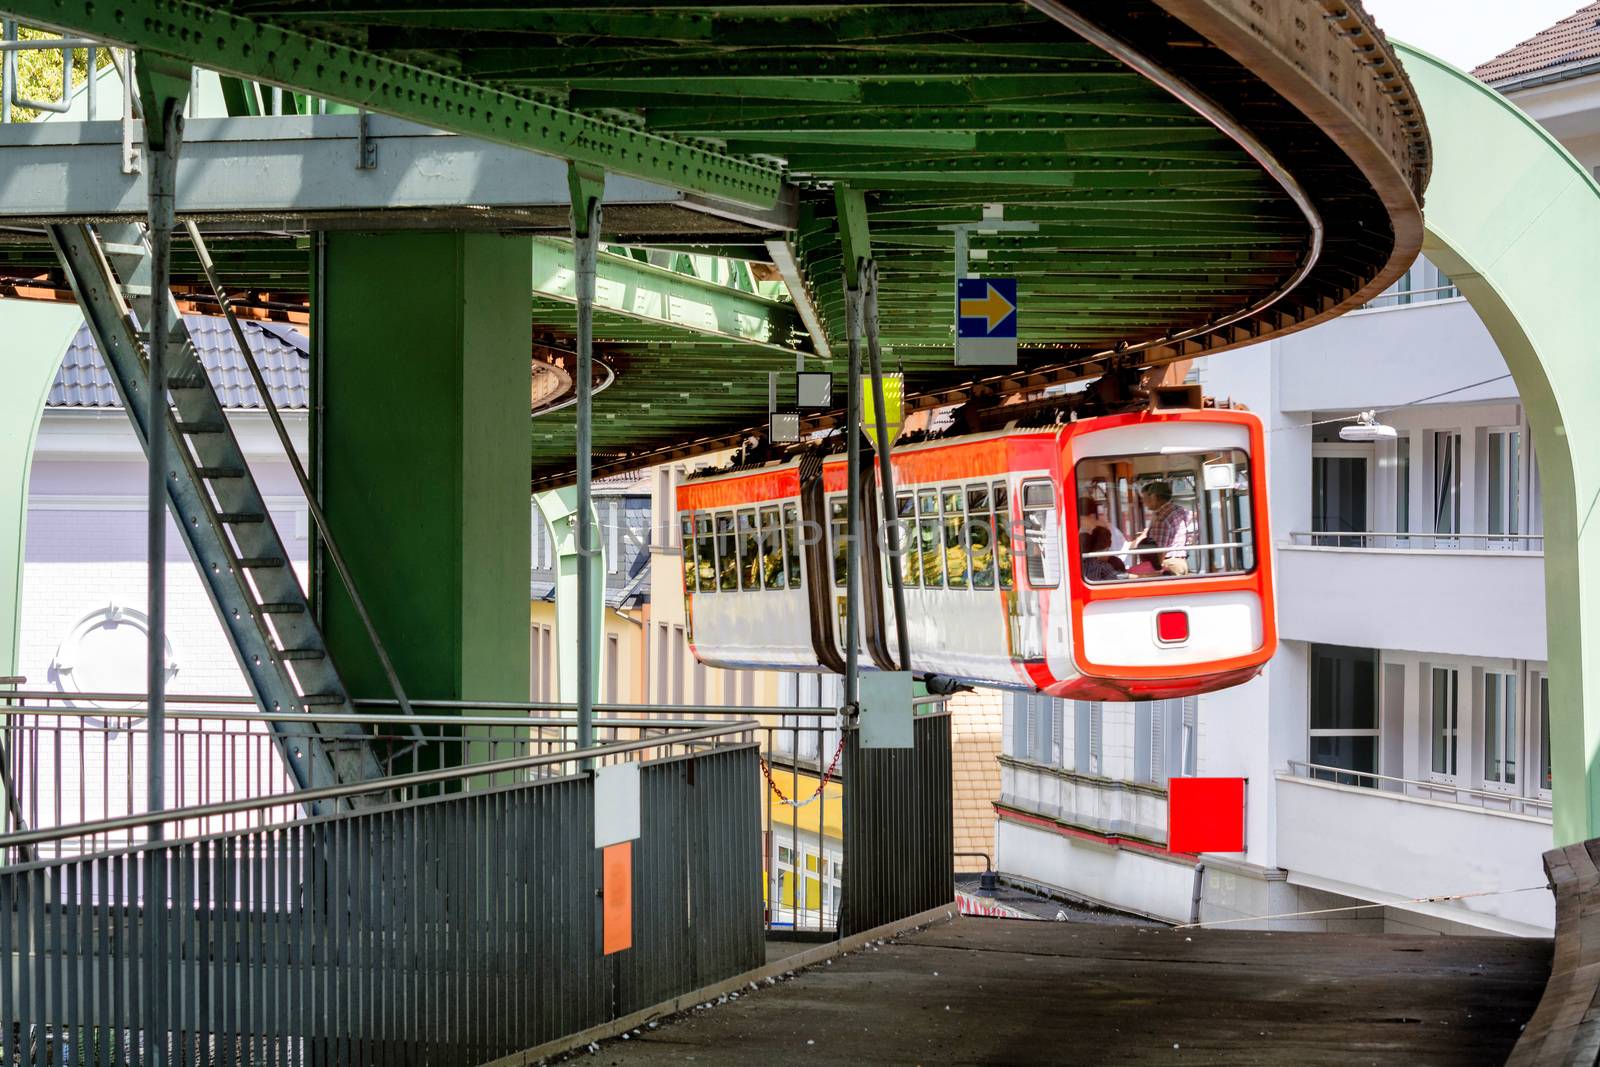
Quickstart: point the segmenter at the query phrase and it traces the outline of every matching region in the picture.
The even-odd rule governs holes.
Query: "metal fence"
[[[609,957],[599,950],[600,865],[593,843],[593,778],[585,775],[533,779],[472,792],[19,865],[0,872],[0,1056],[5,1063],[471,1064],[524,1049],[757,966],[764,961],[755,870],[759,845],[757,748],[726,740],[751,728],[742,721],[570,752],[527,756],[476,768],[421,772],[383,783],[390,794],[486,772],[513,774],[570,762],[657,752],[668,744],[689,752],[645,761],[641,767],[642,829],[633,872],[634,947]],[[69,829],[9,835],[6,846],[33,846],[80,831]],[[302,805],[379,783],[311,790],[292,799]]]
[[[843,876],[842,735],[833,709],[600,705],[594,733],[602,741],[633,740],[734,718],[751,722],[749,735],[759,742],[763,787],[758,799],[762,915],[773,932],[823,937],[836,930]],[[19,690],[0,694],[0,788],[5,792],[4,830],[41,829],[134,815],[147,810],[143,695]],[[274,734],[247,696],[169,696],[166,736],[166,808],[188,809],[291,794],[298,787],[285,768],[277,746],[295,744],[299,724],[307,740],[316,735],[316,717],[305,716]],[[412,701],[418,715],[400,716],[390,700],[357,701],[385,774],[571,751],[576,743],[576,724],[568,706],[550,703]],[[189,836],[246,829],[312,814],[287,804],[188,818],[168,836]],[[0,857],[9,861],[81,855],[142,842],[143,826],[132,825],[113,833],[43,842],[29,855]],[[465,776],[449,787],[465,792],[509,782],[506,774]],[[521,771],[522,777],[568,774],[576,767],[570,762]]]
[[[954,899],[951,729],[948,711],[941,710],[915,718],[913,749],[876,749],[860,747],[858,731],[849,731],[846,749],[846,807],[845,864],[850,873],[844,884],[844,903],[839,925],[840,936],[847,936],[946,904]]]

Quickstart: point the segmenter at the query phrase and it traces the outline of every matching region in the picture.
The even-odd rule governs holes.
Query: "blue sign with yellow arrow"
[[[956,365],[961,366],[1015,365],[1017,361],[1018,317],[1019,304],[1016,278],[957,278]]]

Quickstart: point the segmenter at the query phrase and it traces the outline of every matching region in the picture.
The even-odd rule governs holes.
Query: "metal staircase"
[[[167,487],[171,508],[258,703],[268,714],[314,712],[314,723],[274,719],[272,726],[287,767],[303,789],[380,778],[383,770],[361,726],[327,721],[329,714],[354,713],[353,703],[335,668],[288,555],[174,301],[167,293],[169,332],[164,362],[168,372],[168,418],[158,432],[167,434]],[[147,333],[139,324],[151,321],[151,259],[143,224],[51,225],[50,237],[142,446],[149,447]]]

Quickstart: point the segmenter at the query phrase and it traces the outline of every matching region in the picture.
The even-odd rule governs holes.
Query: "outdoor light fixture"
[[[1370,442],[1382,440],[1392,440],[1396,438],[1397,432],[1394,427],[1377,422],[1375,409],[1359,413],[1355,425],[1341,427],[1339,435],[1342,440],[1356,442]]]

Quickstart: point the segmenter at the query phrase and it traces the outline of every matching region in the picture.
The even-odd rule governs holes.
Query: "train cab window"
[[[680,520],[681,538],[681,546],[684,570],[684,590],[691,593],[696,590],[698,579],[694,534],[694,518],[686,513]]]
[[[1248,455],[1240,449],[1218,451],[1101,457],[1079,461],[1076,473],[1078,508],[1084,530],[1079,539],[1085,581],[1097,583],[1245,573],[1255,568]]]
[[[793,504],[785,504],[783,510],[784,520],[783,539],[785,555],[788,589],[799,589],[802,585],[799,520],[797,506]]]
[[[936,589],[943,587],[943,565],[944,553],[939,516],[939,495],[937,491],[924,491],[917,494],[918,516],[918,536],[917,549],[925,588]]]
[[[755,512],[741,510],[738,514],[738,526],[740,553],[741,588],[747,591],[760,590],[760,549]]]
[[[905,588],[919,587],[921,578],[920,553],[915,515],[916,510],[915,499],[912,493],[906,492],[897,495],[897,523],[900,533],[902,581]]]
[[[1011,546],[1011,518],[1008,488],[1005,482],[995,482],[992,488],[992,501],[995,519],[995,556],[997,579],[1000,589],[1009,591],[1014,588]]]
[[[833,550],[833,574],[835,586],[842,588],[847,585],[847,570],[848,548],[846,536],[848,521],[845,500],[841,497],[835,497],[830,500],[830,528]]]
[[[989,504],[989,490],[987,485],[967,488],[967,518],[966,529],[968,538],[972,589],[994,589],[994,561],[992,520]]]
[[[968,582],[968,560],[964,536],[966,523],[965,518],[964,497],[963,490],[946,488],[943,492],[943,514],[944,548],[947,584],[950,589],[966,589]]]
[[[717,557],[719,577],[719,588],[724,591],[737,591],[739,587],[738,578],[738,554],[733,515],[729,513],[716,516],[715,522],[717,534]]]
[[[712,517],[705,514],[697,514],[695,520],[698,534],[696,556],[699,591],[705,593],[713,592],[716,588],[716,565],[713,535]]]
[[[1043,480],[1025,481],[1022,486],[1022,510],[1028,583],[1035,588],[1053,588],[1060,584],[1060,554],[1054,488],[1051,482]]]
[[[767,507],[760,511],[760,540],[762,587],[771,590],[783,589],[784,585],[784,574],[783,533],[779,507]]]

